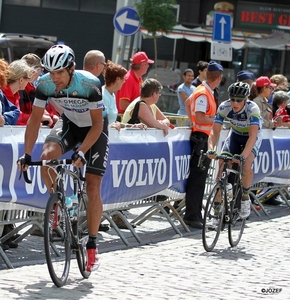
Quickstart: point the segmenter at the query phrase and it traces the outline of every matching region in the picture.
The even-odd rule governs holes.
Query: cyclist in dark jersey
[[[31,161],[31,154],[38,135],[40,121],[47,103],[56,103],[58,108],[62,108],[62,114],[59,120],[46,138],[42,152],[41,159],[49,159],[58,158],[63,154],[73,149],[78,145],[76,152],[78,158],[74,162],[75,166],[82,167],[86,162],[86,178],[88,202],[87,215],[89,238],[87,245],[88,259],[87,271],[94,271],[99,265],[96,242],[98,230],[102,215],[103,207],[100,192],[102,177],[105,171],[107,163],[109,146],[108,144],[107,117],[103,117],[103,104],[101,90],[101,84],[98,78],[86,71],[80,70],[75,70],[75,58],[73,50],[65,45],[54,45],[47,51],[42,60],[43,66],[49,73],[42,76],[39,81],[37,88],[31,116],[27,124],[25,135],[25,152],[24,156],[20,158],[21,165],[27,168],[25,165]],[[45,167],[42,167],[42,177],[50,193],[54,192],[54,187]]]

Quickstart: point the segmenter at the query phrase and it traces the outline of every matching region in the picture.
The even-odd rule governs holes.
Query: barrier
[[[118,209],[123,209],[138,205],[145,199],[158,194],[183,198],[185,194],[185,188],[189,170],[190,152],[189,137],[191,131],[187,128],[178,128],[170,131],[165,138],[162,130],[150,129],[145,131],[138,129],[125,129],[120,132],[114,129],[109,129],[110,147],[109,156],[107,162],[107,169],[102,184],[101,191],[104,207],[104,213],[103,217],[109,219],[112,226],[125,244],[129,244],[111,218],[114,214],[118,214]],[[29,167],[28,174],[33,184],[28,184],[23,180],[18,180],[19,173],[17,169],[16,161],[24,152],[24,146],[23,142],[25,127],[18,126],[1,128],[2,134],[0,138],[1,147],[0,166],[0,211],[4,212],[3,217],[0,221],[0,225],[23,222],[28,226],[32,224],[42,230],[41,222],[48,197],[45,186],[42,181],[39,167]],[[40,156],[44,140],[50,129],[41,128],[38,139],[32,154],[32,159],[37,160]],[[170,202],[157,204],[147,200],[147,206],[153,206],[158,210],[163,211],[164,206],[170,207]],[[72,192],[73,182],[68,177],[65,186],[68,193]],[[8,266],[11,267],[4,252],[0,248],[0,254]],[[168,216],[168,221],[176,233],[180,232]],[[127,225],[139,243],[141,242],[133,228]],[[20,216],[20,210],[27,211],[27,219]],[[34,222],[27,222],[33,211]],[[17,212],[12,218],[8,218],[11,211]],[[4,241],[8,239],[7,235],[0,240]],[[25,236],[34,229],[29,228]],[[69,154],[63,157],[70,157]],[[177,216],[182,223],[183,221]]]
[[[172,221],[171,217],[175,217],[187,232],[189,228],[184,224],[178,213],[171,204],[171,200],[182,200],[185,195],[185,189],[189,171],[190,155],[190,145],[189,140],[191,129],[183,127],[177,127],[164,137],[163,131],[155,129],[142,130],[138,129],[124,129],[119,132],[114,129],[109,129],[110,147],[109,156],[107,162],[107,169],[103,179],[101,191],[104,205],[104,218],[108,220],[126,245],[130,244],[123,235],[111,218],[113,214],[118,214],[118,209],[131,209],[132,207],[143,206],[148,208],[145,212],[133,221],[140,224],[152,215],[169,207],[173,213],[164,215],[176,233],[182,234]],[[29,167],[28,175],[32,180],[32,184],[27,184],[22,180],[18,180],[19,175],[16,164],[17,159],[24,153],[23,137],[25,128],[20,126],[1,128],[0,141],[1,145],[0,168],[0,210],[9,213],[15,211],[12,218],[3,217],[0,221],[0,225],[11,223],[22,222],[27,226],[31,224],[40,228],[47,199],[46,188],[42,182],[39,167]],[[290,165],[290,157],[289,153],[290,139],[288,135],[289,129],[276,129],[275,131],[269,130],[263,130],[263,141],[259,154],[254,163],[254,182],[274,182],[285,185],[290,183],[289,171]],[[39,159],[43,142],[49,130],[41,127],[38,140],[32,154],[33,159]],[[214,172],[218,169],[213,165],[208,177],[206,195],[214,181],[215,176]],[[159,204],[154,200],[154,195],[166,195],[169,199]],[[142,242],[130,224],[123,219],[139,244]],[[228,131],[222,131],[218,149],[220,149]],[[67,179],[66,188],[68,192],[72,191],[73,182]],[[0,248],[0,255],[6,261],[5,253]],[[23,210],[27,213],[22,216],[19,212]],[[5,236],[0,241],[6,240],[9,236]],[[29,234],[31,227],[25,234]],[[11,267],[8,262],[7,266]]]

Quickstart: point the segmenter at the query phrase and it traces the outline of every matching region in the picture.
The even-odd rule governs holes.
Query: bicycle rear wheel
[[[52,280],[57,287],[63,286],[66,282],[68,277],[70,266],[71,252],[70,237],[69,222],[67,212],[63,208],[62,202],[60,199],[60,193],[55,193],[50,196],[47,204],[45,212],[44,227],[44,243],[46,260],[50,276]]]
[[[87,235],[83,237],[82,236],[84,232],[83,221],[84,217],[86,221],[85,215],[87,204],[87,199],[86,195],[82,191],[79,195],[79,204],[78,217],[78,221],[75,225],[74,230],[75,230],[74,234],[78,234],[78,248],[76,252],[76,256],[79,269],[81,274],[85,279],[89,278],[91,272],[86,271],[87,263],[88,260],[87,257],[86,245],[88,240],[88,235]]]
[[[209,252],[213,250],[218,240],[223,225],[224,219],[224,207],[223,194],[224,192],[222,184],[219,182],[216,183],[208,197],[205,210],[204,216],[204,220],[202,232],[202,238],[204,249]]]
[[[91,273],[92,272],[86,271],[87,263],[88,259],[87,258],[86,244],[88,239],[88,236],[87,236],[80,239],[78,247],[78,251],[76,252],[76,256],[78,265],[80,272],[83,277],[83,278],[88,279]]]
[[[233,199],[234,200],[230,203],[231,207],[231,219],[229,223],[228,230],[228,237],[230,245],[233,247],[237,246],[239,242],[241,239],[244,229],[246,221],[246,219],[241,219],[239,215],[240,210],[240,206],[242,194],[242,188],[240,184],[237,184],[237,186]]]

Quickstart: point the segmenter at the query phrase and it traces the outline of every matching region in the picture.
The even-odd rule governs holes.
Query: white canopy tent
[[[231,44],[232,48],[237,49],[241,49],[247,47],[254,47],[271,49],[280,50],[286,50],[290,49],[290,34],[282,32],[277,32],[270,34],[263,34],[253,33],[238,31],[232,31],[232,40]],[[175,25],[173,30],[167,33],[161,31],[157,32],[157,36],[162,36],[173,39],[186,39],[190,41],[197,42],[212,42],[212,28],[210,27],[205,28],[199,27],[194,28],[190,29],[181,25]],[[141,28],[141,33],[142,31],[144,37],[152,37],[145,28]]]

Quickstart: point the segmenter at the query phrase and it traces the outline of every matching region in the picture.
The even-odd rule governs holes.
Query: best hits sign
[[[262,30],[268,31],[271,30],[290,30],[290,10],[289,6],[285,6],[273,4],[261,4],[245,2],[239,2],[237,7],[237,11],[235,21],[235,28],[246,28],[250,29],[258,26]]]

